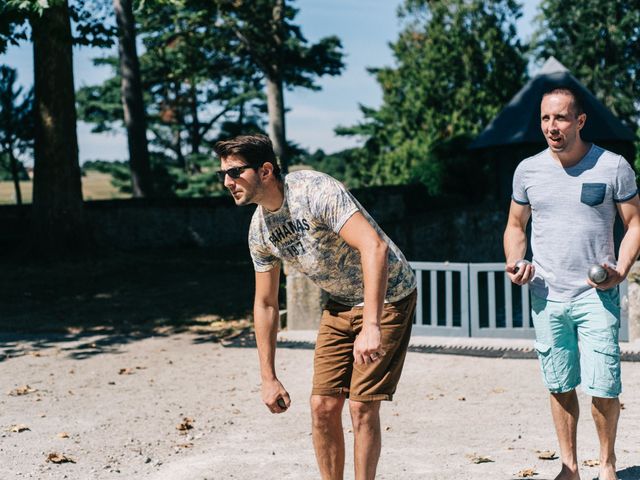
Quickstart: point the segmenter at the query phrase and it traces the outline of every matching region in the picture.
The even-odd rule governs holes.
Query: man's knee
[[[619,405],[619,398],[617,397],[610,398],[602,397],[598,397],[594,396],[592,399],[592,404],[600,411],[608,411],[612,409],[616,409]]]
[[[380,406],[380,401],[364,402],[354,401],[350,401],[349,406],[352,419],[354,424],[363,422],[367,422],[370,418],[376,419],[378,418]]]
[[[341,415],[342,409],[344,402],[344,396],[311,395],[310,403],[312,416],[314,424],[322,424]]]
[[[550,392],[550,395],[558,401],[559,403],[564,404],[571,402],[577,401],[577,394],[575,389],[565,392]]]

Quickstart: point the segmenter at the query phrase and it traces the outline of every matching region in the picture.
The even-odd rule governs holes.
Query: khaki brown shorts
[[[353,400],[363,402],[385,400],[391,400],[400,378],[409,342],[417,295],[415,290],[405,298],[397,302],[384,304],[381,322],[382,349],[387,353],[379,360],[369,364],[354,365],[353,349],[356,337],[362,328],[362,320],[363,306],[351,307],[331,301],[325,306],[322,317],[316,343],[312,395],[344,395]]]

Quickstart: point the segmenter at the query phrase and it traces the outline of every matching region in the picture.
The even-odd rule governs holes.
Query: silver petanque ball
[[[515,264],[514,271],[514,273],[518,273],[520,269],[524,268],[528,263],[531,263],[524,259],[520,259],[522,260],[518,260]]]
[[[601,284],[607,280],[608,274],[605,268],[600,265],[596,264],[590,267],[588,275],[590,280],[596,284]]]

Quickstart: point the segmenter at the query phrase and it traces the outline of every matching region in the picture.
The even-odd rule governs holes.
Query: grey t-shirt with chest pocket
[[[532,216],[532,229],[531,242],[536,273],[530,285],[534,295],[554,301],[568,301],[586,294],[591,288],[586,282],[589,267],[596,263],[606,263],[615,267],[613,227],[617,212],[616,203],[628,201],[638,193],[634,171],[624,158],[593,144],[585,157],[577,164],[569,168],[564,168],[553,159],[548,149],[521,162],[514,173],[512,198],[517,203],[531,206]]]
[[[259,272],[269,271],[281,261],[307,276],[317,285],[326,291],[332,299],[340,303],[353,306],[363,302],[364,296],[362,267],[358,251],[348,245],[338,233],[355,212],[360,212],[383,240],[389,245],[388,256],[388,276],[386,301],[395,302],[404,298],[416,288],[416,279],[410,266],[402,253],[353,196],[342,184],[328,175],[314,171],[304,170],[288,174],[284,181],[284,200],[280,210],[271,213],[259,205],[253,216],[249,232],[249,246],[255,270]]]

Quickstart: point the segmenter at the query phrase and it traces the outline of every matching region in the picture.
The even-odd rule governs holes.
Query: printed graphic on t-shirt
[[[289,255],[293,256],[297,256],[301,254],[306,253],[304,237],[311,227],[308,219],[292,219],[274,230],[269,237],[269,241],[280,250],[286,250]]]

